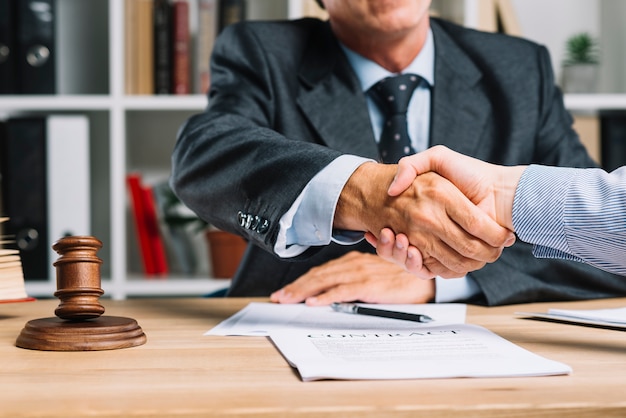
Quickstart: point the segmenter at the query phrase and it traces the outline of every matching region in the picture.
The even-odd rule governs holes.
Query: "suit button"
[[[245,227],[246,220],[246,216],[242,211],[238,211],[238,215],[237,213],[238,218],[238,222],[241,227]]]
[[[262,223],[259,225],[258,225],[256,229],[257,233],[262,234],[266,233],[268,231],[270,224],[270,223],[267,219],[263,219]]]
[[[245,228],[247,229],[251,229],[252,219],[253,221],[253,216],[251,214],[247,214],[246,217],[245,224]]]

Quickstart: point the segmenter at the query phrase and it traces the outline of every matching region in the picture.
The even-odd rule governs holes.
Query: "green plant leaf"
[[[597,41],[588,32],[582,32],[574,35],[568,38],[566,44],[566,56],[564,61],[564,65],[585,64],[597,64],[599,61],[599,49]]]

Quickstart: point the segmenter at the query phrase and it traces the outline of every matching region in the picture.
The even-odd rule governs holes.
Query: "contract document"
[[[358,304],[361,306],[430,316],[434,321],[426,323],[336,312],[330,306],[310,307],[303,304],[252,303],[204,334],[209,335],[268,336],[290,365],[298,370],[303,381],[326,379],[404,379],[472,377],[540,376],[572,373],[569,366],[536,355],[479,326],[465,324],[466,305],[453,303],[396,305],[392,304]]]
[[[466,324],[416,327],[412,330],[329,330],[277,330],[270,333],[270,338],[289,364],[297,369],[303,381],[326,379],[410,379],[433,378],[536,376],[571,374],[571,368],[567,365],[538,356],[504,339],[482,327]]]

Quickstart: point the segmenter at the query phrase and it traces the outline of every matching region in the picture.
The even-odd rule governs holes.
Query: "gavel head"
[[[98,300],[104,292],[101,287],[100,267],[103,261],[95,254],[102,246],[102,242],[93,236],[69,236],[60,239],[51,246],[60,256],[53,264],[56,268],[57,290],[54,294],[61,302],[55,311],[55,315],[62,319],[73,320],[85,320],[97,318],[103,314],[105,310]]]

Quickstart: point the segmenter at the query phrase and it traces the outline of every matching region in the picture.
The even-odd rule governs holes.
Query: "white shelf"
[[[104,291],[104,297],[109,297],[113,299],[120,299],[128,297],[185,296],[203,296],[221,290],[228,288],[231,280],[225,279],[195,278],[178,278],[174,277],[160,278],[128,277],[121,286],[110,280],[102,279],[102,288]],[[28,295],[39,298],[52,298],[57,289],[55,283],[44,281],[31,281],[26,283],[26,290]]]
[[[170,277],[164,278],[147,278],[137,277],[136,279],[128,278],[124,286],[124,291],[127,296],[183,296],[206,295],[216,291],[228,288],[231,280],[223,279],[191,278],[182,278]],[[107,291],[106,283],[105,285],[105,296]]]
[[[207,99],[205,95],[171,96],[124,96],[120,99],[105,95],[56,95],[54,96],[8,96],[0,97],[0,113],[10,113],[36,111],[109,111],[115,108],[124,111],[159,111],[163,110],[182,111],[200,111],[206,107]],[[570,110],[626,109],[626,94],[565,94],[564,99],[566,107]]]
[[[124,96],[119,99],[104,95],[53,95],[49,96],[6,96],[0,97],[0,112],[11,113],[33,111],[109,111],[116,106],[121,110],[180,110],[199,111],[206,107],[207,99],[205,95],[171,96]]]
[[[13,113],[17,111],[74,111],[97,110],[103,110],[108,111],[112,106],[112,97],[105,95],[52,95],[48,96],[0,96],[0,112]]]
[[[207,103],[207,97],[203,95],[191,95],[187,96],[125,96],[121,105],[125,110],[165,110],[188,111],[200,111],[206,107]]]
[[[114,107],[124,111],[132,111],[139,110],[152,111],[168,110],[177,111],[200,111],[207,106],[207,97],[202,95],[177,96],[173,95],[163,96],[124,96],[120,98],[115,98],[105,95],[55,95],[53,96],[6,96],[0,97],[0,113],[11,113],[33,111],[110,111]],[[626,109],[626,94],[565,94],[564,99],[566,107],[570,110]]]
[[[564,97],[564,102],[567,109],[571,111],[594,111],[603,110],[626,109],[626,94],[566,94]]]

